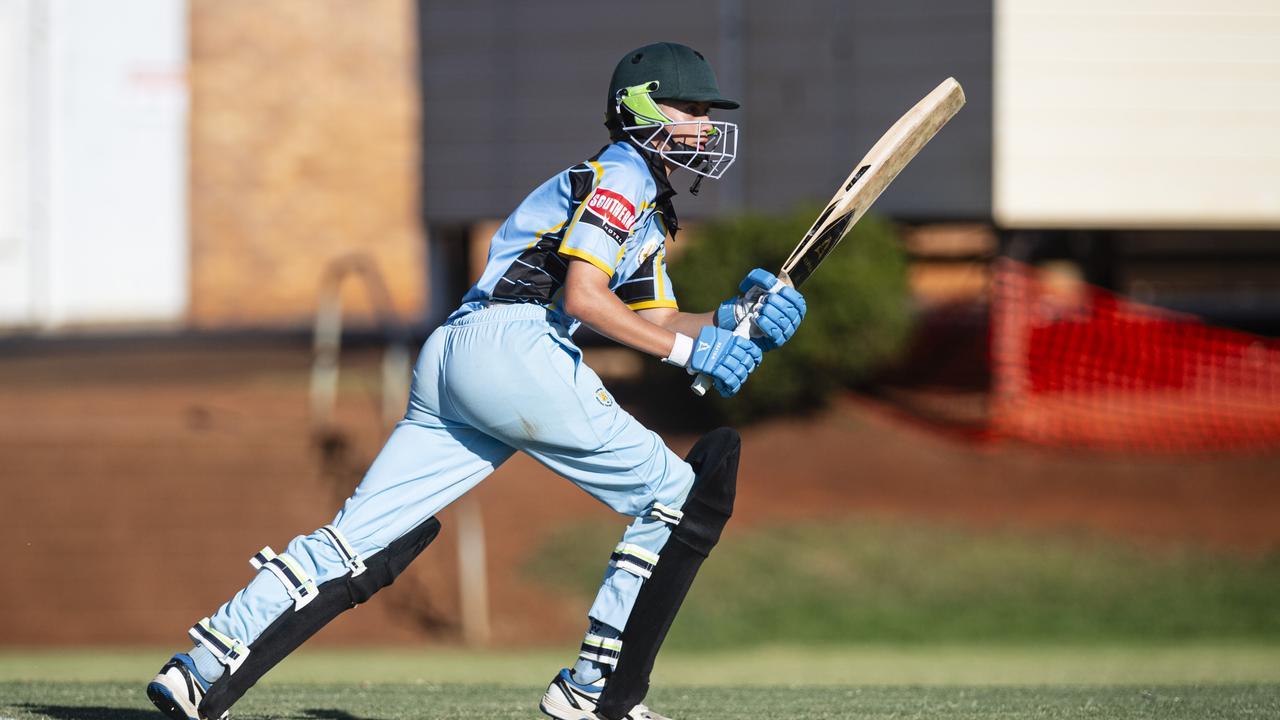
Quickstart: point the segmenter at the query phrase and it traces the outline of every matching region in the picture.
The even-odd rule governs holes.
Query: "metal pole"
[[[473,498],[462,497],[456,504],[455,520],[458,528],[458,553],[462,631],[464,642],[470,646],[486,646],[491,641],[491,633],[487,578],[486,548],[483,521],[479,502]]]

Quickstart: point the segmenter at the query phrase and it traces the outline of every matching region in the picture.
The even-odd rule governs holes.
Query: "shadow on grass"
[[[55,720],[155,720],[160,716],[157,711],[98,706],[79,706],[38,704],[29,703],[16,706],[34,714],[44,715]],[[313,709],[302,710],[299,716],[288,715],[308,720],[373,720],[335,709]]]
[[[302,711],[304,717],[316,720],[374,720],[370,718],[362,718],[344,711],[333,709],[307,709]]]
[[[156,710],[140,710],[114,707],[54,705],[26,703],[16,706],[35,714],[45,715],[55,720],[156,720],[158,714]]]

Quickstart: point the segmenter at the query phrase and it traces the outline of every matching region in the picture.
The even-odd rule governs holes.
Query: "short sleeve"
[[[679,309],[665,263],[665,248],[660,248],[641,263],[635,274],[615,288],[615,293],[630,309],[637,310],[656,308],[666,308]]]
[[[590,166],[594,173],[594,181],[588,193],[578,202],[559,248],[559,254],[584,260],[598,267],[612,277],[622,256],[622,249],[637,220],[637,209],[644,197],[646,190],[643,176],[625,164],[590,162]]]

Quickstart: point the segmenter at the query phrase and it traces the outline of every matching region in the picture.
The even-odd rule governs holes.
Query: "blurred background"
[[[1,649],[146,646],[185,647],[185,630],[250,580],[249,556],[330,521],[403,409],[410,358],[481,271],[490,234],[531,188],[608,142],[602,122],[609,72],[626,50],[661,39],[690,44],[711,58],[743,134],[737,164],[696,198],[676,179],[683,228],[671,247],[674,281],[685,310],[713,308],[752,266],[776,267],[856,160],[911,105],[949,75],[963,83],[969,103],[883,195],[870,215],[805,287],[811,313],[795,345],[775,354],[734,402],[693,401],[685,377],[583,331],[589,359],[622,403],[682,452],[715,423],[732,422],[745,434],[737,514],[669,641],[681,649],[801,648],[1025,645],[1274,648],[1280,640],[1280,166],[1280,11],[1267,0],[910,0],[829,0],[612,3],[401,0],[0,0],[0,487]],[[559,649],[573,654],[585,611],[623,521],[532,461],[518,456],[442,516],[445,532],[396,585],[320,633],[313,645]],[[1249,677],[1260,665],[1237,651],[1194,666]],[[946,661],[959,670],[979,654],[959,652]]]

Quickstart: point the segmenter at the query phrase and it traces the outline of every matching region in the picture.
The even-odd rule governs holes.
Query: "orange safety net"
[[[1061,281],[1028,265],[1001,258],[995,266],[992,287],[991,343],[993,384],[989,418],[994,434],[1038,443],[1111,449],[1183,452],[1280,448],[1280,341],[1207,325],[1196,317],[1146,305],[1080,282]]]

